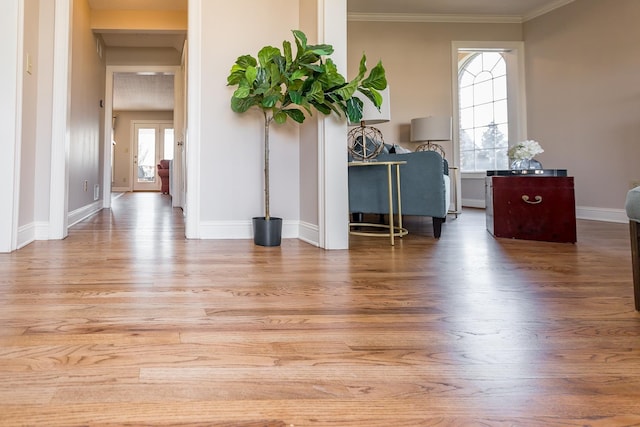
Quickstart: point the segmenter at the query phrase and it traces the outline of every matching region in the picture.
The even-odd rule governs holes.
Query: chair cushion
[[[626,212],[629,219],[640,223],[640,186],[628,191],[625,206]]]

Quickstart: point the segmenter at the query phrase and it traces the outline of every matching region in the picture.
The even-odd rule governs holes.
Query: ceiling
[[[174,76],[162,73],[114,73],[113,88],[113,111],[169,111],[174,109]],[[100,33],[106,48],[171,48],[181,51],[186,37],[186,33],[165,32],[151,33],[119,32],[104,32]],[[182,11],[187,10],[188,0],[88,0],[89,5],[92,10],[159,10]]]
[[[461,19],[502,22],[506,19],[516,22],[522,22],[566,4],[574,0],[347,0],[347,9],[350,19],[411,20],[426,20],[438,18],[453,21]],[[173,110],[173,77],[159,74],[150,76],[133,73],[117,73],[114,77],[114,93],[113,106],[114,110]],[[118,47],[173,48],[180,51],[187,34],[109,32],[101,34],[106,47]],[[90,8],[96,10],[188,10],[188,0],[88,0]]]
[[[174,77],[172,74],[160,73],[120,73],[114,73],[113,82],[113,111],[168,111],[173,110],[174,104]]]
[[[103,10],[187,10],[188,0],[88,0],[90,8],[96,10],[98,9]]]

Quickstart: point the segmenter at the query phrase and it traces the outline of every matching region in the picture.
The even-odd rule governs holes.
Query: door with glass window
[[[155,123],[134,123],[133,181],[133,191],[160,191],[161,183],[157,167],[161,160],[172,160],[173,156],[173,124],[170,122],[159,122]]]

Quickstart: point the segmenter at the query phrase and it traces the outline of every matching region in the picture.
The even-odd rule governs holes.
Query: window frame
[[[454,157],[453,162],[456,167],[460,168],[460,139],[459,76],[460,66],[466,62],[468,58],[459,59],[459,52],[499,51],[504,54],[507,67],[508,114],[509,126],[508,142],[510,146],[527,138],[526,94],[524,58],[524,42],[518,41],[453,41],[452,46],[452,69],[453,137]],[[460,171],[460,178],[483,178],[487,175],[485,171],[471,172],[464,172]]]

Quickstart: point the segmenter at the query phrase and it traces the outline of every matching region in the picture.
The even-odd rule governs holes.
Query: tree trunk
[[[269,132],[271,119],[268,116],[266,111],[263,111],[264,115],[265,122],[264,131],[264,193],[265,219],[268,220],[270,219],[270,198],[269,167]]]

